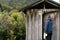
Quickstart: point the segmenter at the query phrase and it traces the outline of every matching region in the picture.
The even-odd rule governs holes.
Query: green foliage
[[[18,12],[21,8],[25,6],[24,4],[26,3],[26,0],[0,0],[0,40],[25,40],[26,33],[25,29],[26,31],[25,27],[26,25],[25,22],[26,24],[25,14],[21,11],[22,12]]]
[[[17,20],[18,14],[17,13],[13,13],[11,16],[15,19],[16,22]]]
[[[26,6],[36,2],[40,0],[0,0],[0,4],[2,5],[2,10],[1,11],[5,10],[9,11],[13,9],[17,9],[20,10],[22,8],[26,7]]]
[[[26,25],[25,24],[26,22],[25,15],[22,11],[20,12],[12,10],[12,13],[11,11],[9,12],[6,11],[0,12],[0,40],[25,40],[26,33],[25,29],[26,31],[25,27]]]

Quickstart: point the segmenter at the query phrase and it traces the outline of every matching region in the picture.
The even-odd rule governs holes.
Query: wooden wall
[[[59,40],[60,40],[60,11],[59,13]]]
[[[52,40],[59,40],[60,38],[59,33],[60,33],[59,29],[60,31],[59,27],[60,29],[59,25],[60,27],[59,23],[60,25],[60,16],[59,12],[57,12],[55,11],[55,8],[54,10],[50,9],[46,11],[47,10],[44,10],[48,13],[44,15],[44,19],[44,20],[42,20],[43,18],[42,18],[44,13],[43,9],[31,9],[27,11],[26,14],[26,40],[42,40],[42,33],[43,35],[42,31],[44,26],[43,27],[43,22],[41,21],[45,21],[46,20],[48,15],[51,14],[55,14],[56,13],[58,14],[57,15],[54,20],[53,23],[53,31]],[[51,11],[54,11],[56,12],[54,12]]]
[[[38,11],[36,10],[38,9],[33,9],[35,10],[32,9],[30,10],[27,11],[26,21],[27,19],[26,24],[27,22],[26,29],[26,40],[42,40],[42,10]]]

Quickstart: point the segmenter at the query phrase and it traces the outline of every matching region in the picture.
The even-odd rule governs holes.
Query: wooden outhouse
[[[53,23],[53,31],[52,40],[60,40],[60,31],[59,33],[60,27],[60,7],[59,3],[56,2],[51,0],[39,0],[37,1],[33,3],[32,3],[24,8],[23,7],[24,10],[23,11],[25,12],[26,16],[26,40],[43,40],[43,36],[44,30],[43,32],[44,28],[44,22],[49,14],[51,14],[55,15],[56,14],[57,15],[54,20]]]

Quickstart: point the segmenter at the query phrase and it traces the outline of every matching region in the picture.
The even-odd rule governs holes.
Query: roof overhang
[[[60,9],[60,4],[57,3],[53,1],[49,0],[41,0],[43,1],[38,1],[30,5],[25,7],[24,9],[23,7],[24,11],[30,9],[45,9],[43,8],[50,9]]]

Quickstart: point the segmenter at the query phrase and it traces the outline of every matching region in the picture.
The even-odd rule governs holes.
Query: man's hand
[[[47,34],[45,32],[44,35],[44,39],[46,39]]]

